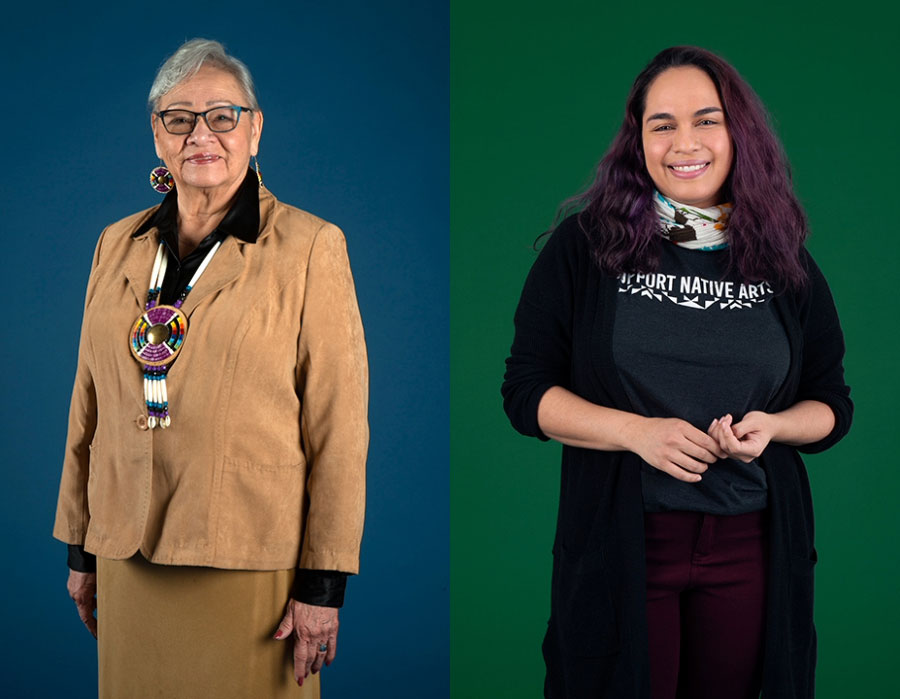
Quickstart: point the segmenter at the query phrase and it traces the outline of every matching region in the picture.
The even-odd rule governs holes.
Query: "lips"
[[[206,153],[201,153],[188,157],[185,162],[196,165],[206,165],[217,161],[221,158],[214,154]]]
[[[675,177],[682,179],[690,179],[698,177],[705,173],[711,165],[710,161],[682,161],[666,166]]]

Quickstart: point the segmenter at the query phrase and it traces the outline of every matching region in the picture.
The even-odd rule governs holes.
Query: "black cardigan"
[[[631,452],[609,452],[564,446],[551,593],[551,616],[543,647],[547,669],[545,697],[640,699],[650,698],[645,601],[646,582],[640,458]],[[528,277],[515,316],[515,336],[503,386],[504,407],[516,430],[546,440],[536,420],[539,401],[548,388],[559,385],[594,403],[633,412],[612,359],[612,338],[618,290],[617,278],[602,273],[591,257],[587,238],[573,215],[564,221],[546,243]],[[797,448],[772,442],[759,459],[769,483],[770,560],[763,679],[764,699],[802,699],[814,696],[816,638],[813,623],[813,516],[809,481]],[[853,408],[843,376],[844,341],[830,292],[819,269],[806,250],[802,253],[810,280],[801,292],[778,294],[773,301],[790,342],[790,367],[785,382],[766,409],[777,413],[806,398],[823,402],[834,410],[835,427],[825,439],[798,449],[811,454],[832,446],[849,431]]]

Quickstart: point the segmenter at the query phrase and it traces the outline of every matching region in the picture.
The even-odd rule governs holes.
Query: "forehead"
[[[238,104],[243,104],[246,100],[243,92],[236,78],[232,74],[217,68],[204,66],[195,74],[179,83],[160,98],[160,108],[164,109],[173,104],[180,106],[197,107],[206,106],[210,103],[223,102]]]
[[[645,102],[645,113],[665,112],[675,114],[686,112],[691,114],[698,109],[709,107],[721,107],[721,103],[714,83],[704,71],[691,65],[668,69],[659,75],[649,86]]]

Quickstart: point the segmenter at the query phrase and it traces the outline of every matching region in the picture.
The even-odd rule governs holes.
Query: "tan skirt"
[[[266,699],[270,698],[319,699],[319,675],[309,675],[300,689],[294,680],[290,641],[272,640],[284,612],[295,571],[236,571],[184,566],[153,565],[139,555],[124,561],[97,558],[99,699],[140,699],[154,697],[172,699]]]

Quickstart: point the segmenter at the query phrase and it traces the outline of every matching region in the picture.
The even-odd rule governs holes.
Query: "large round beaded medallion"
[[[185,314],[177,307],[166,305],[159,305],[148,310],[137,319],[132,328],[130,339],[130,348],[134,358],[148,366],[166,366],[173,361],[182,347],[187,330],[188,323]]]

